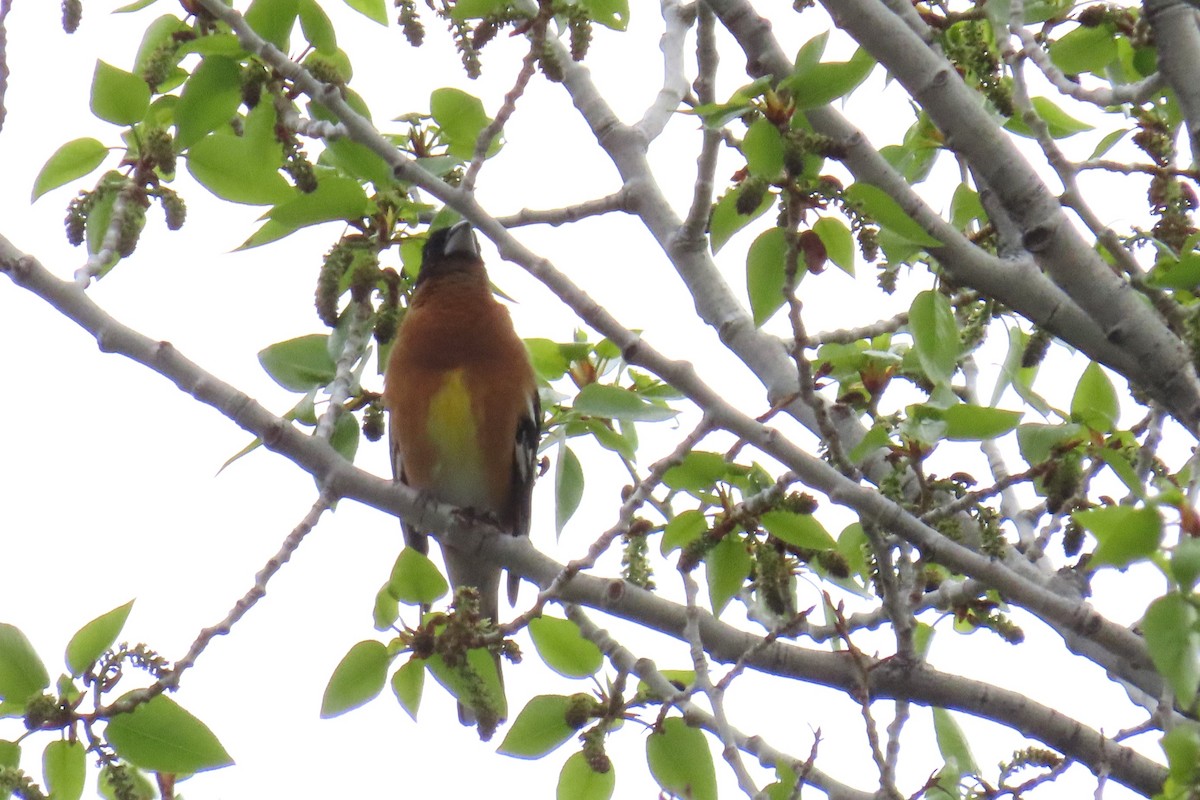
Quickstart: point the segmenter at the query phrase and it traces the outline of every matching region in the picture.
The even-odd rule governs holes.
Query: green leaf
[[[682,511],[669,521],[665,527],[660,544],[660,552],[664,556],[677,549],[683,548],[700,537],[708,528],[708,522],[702,511],[695,509]]]
[[[120,758],[146,771],[189,774],[230,765],[234,762],[209,728],[167,696],[161,694],[139,705],[131,712],[117,715],[110,720],[105,730],[106,737]]]
[[[747,160],[747,166],[751,175],[772,179],[778,178],[784,167],[784,148],[782,136],[775,124],[765,118],[760,117],[750,125],[742,141],[741,149]]]
[[[1135,561],[1146,559],[1157,551],[1162,537],[1162,522],[1158,511],[1151,507],[1108,506],[1101,508],[1075,512],[1071,515],[1077,522],[1096,537],[1098,544],[1089,565],[1097,567],[1106,565],[1123,568]]]
[[[478,698],[473,692],[482,691],[486,696],[486,701],[498,711],[498,716],[502,719],[507,716],[507,703],[497,663],[492,654],[485,648],[475,648],[467,651],[466,663],[450,668],[440,654],[435,654],[426,661],[426,666],[437,681],[460,702],[469,707],[478,707]],[[473,677],[467,677],[468,672],[473,673]]]
[[[1084,371],[1077,385],[1071,404],[1071,416],[1074,421],[1081,422],[1094,430],[1104,433],[1110,432],[1114,429],[1119,418],[1119,401],[1112,383],[1102,367],[1097,362],[1091,362]]]
[[[723,454],[714,452],[693,450],[686,455],[680,463],[670,468],[664,473],[663,482],[669,489],[698,493],[712,492],[717,482],[726,476],[728,464]]]
[[[1101,139],[1089,157],[1089,160],[1101,158],[1125,136],[1131,131],[1127,129],[1119,129],[1111,132]]]
[[[962,349],[957,325],[948,299],[938,291],[926,290],[917,295],[910,308],[909,328],[913,336],[915,349],[923,370],[932,381],[938,384],[947,384],[957,369],[957,361]]]
[[[936,707],[932,708],[935,734],[939,750],[947,766],[959,776],[966,774],[974,775],[979,773],[979,769],[974,759],[969,745],[961,729],[949,711],[943,708]]]
[[[848,227],[840,220],[833,217],[822,217],[813,224],[812,231],[818,235],[825,247],[829,260],[849,275],[854,277],[855,271],[855,250],[853,236]]]
[[[413,658],[400,667],[393,675],[391,681],[391,688],[401,706],[412,718],[416,720],[424,685],[425,667],[425,660]]]
[[[306,392],[313,388],[327,385],[335,379],[337,365],[329,354],[327,344],[328,334],[310,334],[268,346],[259,352],[258,357],[261,365],[270,377],[286,389],[298,392]]]
[[[537,375],[544,380],[553,381],[562,377],[569,370],[571,361],[564,352],[563,348],[560,344],[549,339],[541,338],[531,338],[523,341],[529,354],[531,362]]]
[[[298,13],[304,38],[319,52],[326,55],[336,53],[338,49],[335,30],[329,17],[315,0],[301,0],[298,9]]]
[[[113,767],[106,765],[101,767],[98,783],[98,792],[104,800],[156,800],[159,796],[157,790],[142,771],[131,765],[124,765],[124,778],[120,782],[120,789],[114,786]]]
[[[810,39],[801,46],[795,59],[793,72],[797,74],[804,74],[810,71],[819,64],[826,48],[829,36],[829,31],[823,31]]]
[[[347,5],[356,11],[382,26],[387,27],[389,20],[386,6],[384,0],[343,0]]]
[[[43,774],[49,791],[53,800],[78,800],[82,797],[86,775],[86,749],[80,741],[56,740],[49,743],[43,751]]]
[[[1092,130],[1094,126],[1073,118],[1061,110],[1051,101],[1044,97],[1034,97],[1030,100],[1034,111],[1046,124],[1051,137],[1055,139],[1067,138],[1081,132]],[[1035,138],[1034,131],[1019,117],[1013,116],[1003,126],[1015,134],[1029,138]]]
[[[776,195],[768,191],[764,195],[758,206],[749,215],[738,214],[737,207],[738,200],[745,188],[744,182],[726,192],[714,205],[709,225],[710,245],[713,254],[717,253],[735,233],[766,212],[775,203]]]
[[[761,326],[785,304],[783,292],[786,279],[785,273],[787,248],[786,233],[782,228],[772,227],[758,236],[748,250],[746,264],[747,290],[755,326]],[[805,268],[801,261],[797,268],[797,283],[803,275]]]
[[[787,763],[780,763],[775,766],[776,775],[778,780],[766,787],[766,800],[791,800],[797,781],[797,777],[793,769]]]
[[[890,439],[890,432],[887,425],[875,424],[850,451],[847,455],[851,462],[859,464],[871,453],[878,449],[887,445]]]
[[[1167,757],[1170,773],[1170,779],[1180,786],[1194,786],[1200,764],[1200,733],[1194,725],[1177,724],[1163,736],[1161,743],[1162,748]]]
[[[343,138],[327,142],[326,148],[321,154],[319,161],[323,164],[327,164],[345,173],[362,181],[368,181],[381,190],[397,184],[392,168],[382,157],[366,146]]]
[[[462,21],[500,15],[510,11],[511,0],[456,0],[451,10],[451,18],[456,21]]]
[[[31,203],[47,192],[73,181],[90,173],[100,165],[108,154],[108,149],[98,140],[91,138],[79,138],[71,141],[61,146],[45,163],[35,180],[31,197]]]
[[[729,602],[743,586],[752,566],[752,559],[744,543],[739,535],[731,534],[726,536],[708,552],[705,558],[710,604],[715,616],[719,616]]]
[[[98,60],[94,71],[91,90],[91,110],[97,118],[119,125],[131,125],[142,120],[149,106],[150,96],[150,89],[141,77],[125,71]]]
[[[73,635],[66,649],[66,664],[72,676],[80,676],[107,650],[114,644],[126,621],[134,601],[132,600],[103,614],[89,622]]]
[[[182,152],[202,139],[207,134],[227,124],[236,116],[238,108],[242,101],[242,82],[240,65],[232,58],[221,56],[209,56],[204,58],[184,85],[174,112],[176,131],[175,147]]]
[[[278,170],[280,152],[278,143],[270,144],[236,136],[230,132],[216,132],[206,136],[191,146],[187,153],[187,167],[190,174],[207,189],[219,198],[233,202],[254,205],[270,205],[282,202],[293,195],[293,191]]]
[[[299,11],[299,0],[254,0],[244,14],[245,20],[255,32],[286,54],[289,50],[290,35]]]
[[[811,66],[805,65],[798,71],[781,81],[780,87],[789,89],[798,111],[820,107],[848,94],[860,85],[871,74],[876,62],[864,48],[858,48],[848,62],[821,63]]]
[[[1117,57],[1116,29],[1110,22],[1093,27],[1081,25],[1051,43],[1049,47],[1049,52],[1052,62],[1067,75],[1077,75],[1088,72],[1103,76],[1105,67]]]
[[[947,423],[946,437],[955,441],[983,441],[997,438],[1015,429],[1024,413],[968,404],[957,404],[943,411],[943,419]]]
[[[396,559],[387,584],[387,591],[395,599],[410,605],[430,605],[448,592],[449,584],[433,562],[424,554],[412,547],[405,547]]]
[[[943,244],[924,230],[917,222],[902,209],[900,205],[881,189],[875,186],[857,181],[845,190],[846,199],[859,205],[865,213],[886,229],[908,241],[924,247],[936,247]]]
[[[598,444],[606,449],[617,453],[632,462],[636,462],[636,442],[632,440],[624,433],[615,429],[609,421],[595,418],[582,419],[583,428],[593,436]],[[627,423],[624,428],[631,428],[634,423]]]
[[[356,454],[360,438],[361,430],[357,418],[351,413],[343,413],[338,416],[329,440],[330,446],[344,458],[352,463]]]
[[[430,103],[431,113],[448,145],[448,153],[465,160],[473,157],[477,141],[481,133],[491,122],[480,99],[461,90],[453,88],[440,88],[432,93]],[[489,155],[499,148],[499,133],[489,146]]]
[[[329,718],[358,707],[375,698],[382,690],[387,679],[387,670],[391,660],[387,648],[383,643],[371,639],[354,644],[335,669],[324,692],[320,714],[322,718]]]
[[[1191,592],[1200,578],[1200,540],[1192,537],[1185,537],[1180,540],[1171,556],[1170,567],[1171,574],[1184,592]]]
[[[113,10],[113,14],[122,13],[128,13],[140,10],[152,4],[158,0],[134,0],[136,1]]]
[[[356,221],[368,212],[368,201],[364,190],[356,179],[325,175],[319,180],[316,190],[309,193],[301,193],[274,207],[268,214],[268,218],[292,230],[323,222],[337,220]]]
[[[968,224],[975,221],[982,222],[986,220],[987,216],[978,193],[966,184],[962,183],[956,188],[952,198],[951,207],[951,218],[952,224],[959,228],[964,228]]]
[[[20,763],[21,748],[19,742],[4,740],[0,740],[0,767],[8,767],[17,768]]]
[[[586,678],[596,673],[604,663],[602,653],[594,643],[583,637],[575,623],[565,619],[543,616],[530,620],[529,631],[539,655],[549,667],[560,674],[570,678]]]
[[[656,422],[674,418],[679,413],[663,405],[648,402],[633,392],[617,386],[594,383],[583,387],[577,395],[573,403],[574,410],[580,414],[618,420]]]
[[[1045,462],[1055,450],[1081,442],[1086,438],[1086,432],[1082,426],[1075,424],[1052,425],[1037,423],[1019,425],[1017,432],[1018,445],[1022,456],[1031,467]]]
[[[19,629],[6,623],[0,623],[0,699],[6,706],[15,705],[18,710],[23,709],[26,702],[40,694],[50,683],[48,672],[29,641]]]
[[[611,766],[607,772],[601,773],[595,772],[586,756],[581,752],[576,752],[567,759],[560,772],[556,795],[556,800],[611,800],[615,787],[615,770]]]
[[[711,754],[703,733],[697,729],[689,727],[681,717],[669,717],[663,721],[659,730],[650,734],[646,743],[647,760],[651,773],[660,786],[667,792],[678,797],[690,800],[717,800],[716,776]]]
[[[1155,600],[1148,608],[1142,622],[1142,629],[1151,658],[1159,672],[1170,686],[1180,706],[1186,708],[1191,706],[1195,699],[1200,678],[1200,636],[1197,632],[1198,613],[1188,598],[1175,592]]]
[[[566,714],[572,703],[572,697],[558,695],[539,695],[531,699],[518,715],[497,751],[502,754],[525,759],[536,759],[548,754],[572,737],[577,730],[566,723]]]
[[[769,533],[779,539],[801,549],[826,550],[835,548],[836,544],[833,538],[820,523],[811,515],[782,510],[772,510],[761,515],[760,521]]]
[[[630,17],[629,0],[579,0],[579,6],[586,9],[591,19],[613,30],[620,31],[627,30]]]
[[[150,61],[162,57],[162,48],[170,46],[176,33],[191,29],[183,21],[173,14],[167,14],[157,18],[147,26],[140,43],[134,60],[132,73],[139,76],[144,74]],[[177,58],[174,63],[179,63]]]
[[[1105,447],[1099,453],[1100,458],[1124,484],[1131,493],[1140,499],[1145,500],[1146,496],[1145,488],[1142,484],[1131,461],[1123,451]]]
[[[374,628],[379,631],[385,631],[391,628],[399,618],[399,601],[391,595],[388,585],[386,583],[376,594],[372,612]]]
[[[561,535],[565,525],[577,510],[583,496],[585,479],[580,461],[571,448],[564,444],[560,447],[555,473],[555,512],[556,536]]]

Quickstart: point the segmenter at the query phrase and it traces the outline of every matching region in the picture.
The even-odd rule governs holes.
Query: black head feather
[[[480,266],[480,250],[477,238],[469,222],[463,220],[449,226],[433,231],[428,238],[423,252],[422,263],[418,276],[417,285],[430,276],[474,268]]]

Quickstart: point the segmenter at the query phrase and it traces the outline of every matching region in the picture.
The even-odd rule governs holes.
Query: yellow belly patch
[[[482,454],[477,445],[477,425],[472,407],[472,400],[466,386],[464,369],[448,372],[439,390],[431,397],[428,418],[428,435],[437,453],[436,463],[432,476],[432,490],[441,500],[456,505],[485,509],[488,501]]]

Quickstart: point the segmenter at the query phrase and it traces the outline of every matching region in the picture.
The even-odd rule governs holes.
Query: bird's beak
[[[466,220],[462,220],[452,225],[447,236],[444,251],[446,256],[460,256],[478,259],[480,255],[479,245],[471,224]]]

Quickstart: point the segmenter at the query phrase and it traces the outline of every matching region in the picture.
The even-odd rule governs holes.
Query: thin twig
[[[530,49],[522,61],[522,65],[514,84],[505,97],[504,102],[494,118],[481,132],[477,140],[472,159],[462,179],[462,187],[468,194],[474,192],[476,180],[492,142],[503,129],[508,120],[514,112],[517,102],[523,94],[536,69],[536,64],[543,50],[547,24],[553,15],[553,5],[546,0],[539,3],[539,11],[530,24],[529,33]]]
[[[575,222],[590,217],[618,211],[628,213],[632,211],[630,203],[631,195],[627,188],[623,188],[614,193],[600,198],[561,208],[541,210],[523,209],[515,214],[496,218],[497,222],[508,229],[537,224],[545,224],[556,227],[563,224]]]

